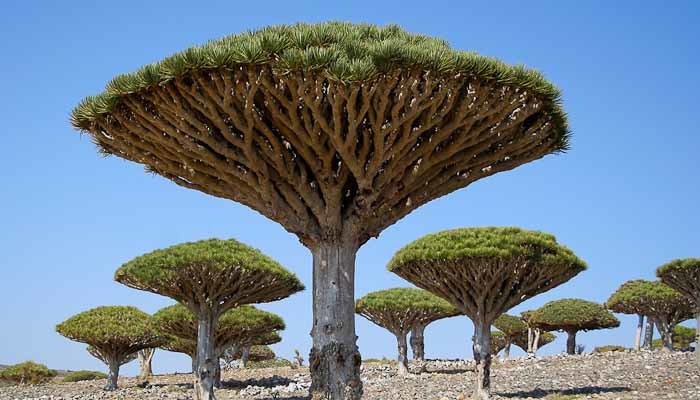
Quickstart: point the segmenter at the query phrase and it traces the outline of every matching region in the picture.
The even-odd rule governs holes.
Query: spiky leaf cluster
[[[620,323],[618,319],[601,305],[597,303],[580,299],[562,299],[547,303],[530,314],[529,322],[534,326],[547,331],[556,330],[573,331],[602,329],[618,327]]]
[[[128,357],[145,348],[157,347],[163,342],[163,337],[154,327],[152,317],[134,307],[126,306],[106,306],[92,309],[76,315],[57,325],[56,329],[58,333],[72,340],[88,344],[99,352],[103,361],[110,359],[118,363],[122,363]]]
[[[656,272],[657,276],[665,283],[689,298],[693,301],[697,312],[700,312],[700,258],[686,258],[673,260],[659,267]]]
[[[356,301],[356,312],[371,321],[387,329],[396,334],[408,332],[415,324],[426,324],[437,319],[459,315],[459,311],[448,302],[424,290],[413,288],[393,288],[369,293]]]
[[[103,94],[84,100],[72,113],[73,126],[90,134],[103,154],[114,155],[140,164],[179,185],[247,205],[284,226],[310,248],[325,240],[339,240],[359,246],[421,205],[483,178],[567,149],[569,138],[566,116],[559,105],[559,91],[536,72],[503,64],[496,60],[451,49],[441,40],[410,34],[397,27],[330,23],[326,24],[278,26],[234,36],[193,48],[133,73],[114,78]]]
[[[214,346],[218,353],[231,345],[241,342],[261,339],[262,335],[267,335],[274,331],[283,330],[285,326],[283,319],[275,314],[258,309],[252,306],[246,305],[226,311],[219,317],[216,331],[214,337]],[[198,321],[194,314],[179,303],[159,310],[154,316],[154,321],[157,328],[165,334],[175,336],[185,340],[196,341],[197,335]],[[168,346],[182,346],[180,342]]]
[[[167,296],[189,305],[206,303],[211,306],[226,309],[236,305],[278,300],[304,289],[303,285],[294,274],[287,270],[278,263],[258,250],[232,239],[226,240],[210,239],[194,242],[189,242],[154,251],[138,257],[124,264],[115,272],[115,280],[131,287]]]
[[[674,324],[692,317],[693,306],[688,298],[664,283],[659,281],[634,280],[625,283],[614,293],[611,296],[606,303],[606,307],[615,312],[630,314],[639,314],[647,316],[661,317],[670,323]]]
[[[428,235],[409,244],[397,252],[388,265],[389,270],[418,286],[447,300],[473,319],[487,317],[491,322],[505,311],[530,298],[565,282],[585,269],[587,265],[567,248],[557,243],[554,236],[540,232],[510,227],[487,227],[455,229]]]
[[[528,327],[521,318],[506,314],[503,314],[495,320],[493,324],[498,330],[511,337],[525,333],[526,335]]]

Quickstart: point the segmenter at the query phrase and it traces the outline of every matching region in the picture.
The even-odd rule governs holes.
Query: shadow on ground
[[[561,390],[555,389],[549,390],[537,389],[530,391],[523,391],[503,393],[497,392],[496,395],[507,398],[543,398],[554,394],[561,395],[589,395],[607,393],[614,393],[629,392],[632,390],[627,387],[609,387],[587,386],[588,387],[583,387]]]

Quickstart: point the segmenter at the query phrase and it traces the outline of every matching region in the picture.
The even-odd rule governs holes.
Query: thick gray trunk
[[[635,350],[639,351],[641,346],[641,341],[642,333],[644,325],[644,316],[640,314],[639,316],[638,314],[638,322],[636,330],[635,342],[634,347]]]
[[[246,368],[249,360],[249,358],[251,346],[244,346],[241,350],[241,363],[243,368]]]
[[[197,371],[197,362],[196,355],[191,358],[192,374],[195,375]]]
[[[150,378],[153,374],[152,369],[152,360],[154,356],[156,349],[154,348],[150,348],[148,349],[144,349],[138,352],[138,356],[140,365],[140,373],[139,378],[142,380],[146,380]]]
[[[695,346],[695,354],[698,365],[700,368],[700,311],[698,311],[695,316],[696,322],[696,327]]]
[[[474,326],[475,334],[473,346],[473,351],[477,372],[477,378],[473,396],[474,399],[483,400],[490,400],[490,376],[491,358],[490,347],[491,343],[490,323],[483,321],[475,321]]]
[[[527,350],[526,350],[529,356],[535,355],[534,354],[533,346],[534,336],[534,332],[532,328],[528,327],[528,339]]]
[[[363,394],[360,376],[361,357],[356,344],[355,323],[354,280],[355,258],[358,247],[351,243],[322,243],[313,250],[313,325],[312,329],[313,345],[309,359],[312,382],[310,392],[312,400],[359,400]]]
[[[536,355],[537,352],[539,348],[539,342],[541,334],[541,330],[539,329],[535,329],[534,331],[534,335],[532,351],[532,355]]]
[[[654,329],[654,320],[651,316],[647,316],[647,318],[644,339],[643,348],[647,350],[652,350],[652,346]]]
[[[215,370],[214,387],[218,389],[222,387],[221,372],[221,365],[219,360],[217,358],[217,361],[215,365]]]
[[[398,364],[398,375],[405,375],[409,373],[408,364],[407,352],[407,348],[406,333],[397,333],[396,336],[398,348],[398,354],[397,358]]]
[[[117,389],[118,380],[120,364],[117,360],[111,359],[107,359],[107,364],[109,369],[108,374],[107,383],[104,388],[105,391],[113,391]]]
[[[673,333],[672,326],[665,321],[664,319],[660,318],[656,318],[655,323],[661,337],[663,345],[662,348],[663,351],[673,351]]]
[[[425,360],[424,343],[424,335],[425,325],[421,324],[417,324],[412,328],[411,333],[410,342],[412,350],[414,360],[423,361]]]
[[[573,330],[569,330],[571,331],[567,331],[567,344],[566,351],[567,349],[567,354],[571,355],[575,355],[576,353],[576,337],[577,331]]]
[[[216,361],[218,361],[215,351],[214,344],[214,334],[216,329],[217,319],[216,313],[210,309],[202,309],[200,313],[198,320],[197,355],[197,361],[194,388],[194,400],[215,400],[214,390],[214,386],[216,374]]]

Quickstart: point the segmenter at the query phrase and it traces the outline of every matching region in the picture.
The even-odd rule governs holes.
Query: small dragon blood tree
[[[295,234],[313,254],[313,345],[309,359],[312,378],[312,398],[360,399],[362,387],[354,320],[354,277],[356,252],[366,242],[422,205],[489,176],[568,149],[570,136],[558,89],[537,72],[450,47],[444,40],[409,33],[398,27],[333,22],[274,26],[234,35],[192,48],[112,80],[102,94],[86,98],[72,113],[72,126],[91,135],[100,152],[133,161],[179,185],[247,205]]]
[[[215,399],[213,389],[219,368],[216,341],[217,328],[221,317],[228,311],[242,305],[280,300],[305,288],[295,275],[261,252],[235,240],[211,239],[181,244],[140,256],[125,264],[115,272],[115,280],[130,287],[170,297],[182,304],[180,310],[187,311],[191,314],[188,339],[196,336],[197,342],[195,381],[195,400]]]
[[[656,274],[662,281],[687,297],[692,303],[696,321],[696,343],[700,344],[700,258],[689,258],[685,259],[677,259],[663,265],[657,269]],[[700,351],[696,351],[698,363],[700,365]]]
[[[529,340],[529,330],[523,335],[519,335],[514,338],[512,343],[519,347],[530,355],[535,355],[538,350],[548,344],[552,343],[556,339],[556,335],[550,332],[542,331],[538,329],[534,332],[534,337]]]
[[[536,295],[547,291],[567,281],[585,269],[586,265],[567,248],[558,244],[554,236],[536,231],[528,231],[517,228],[470,228],[451,230],[425,236],[399,250],[389,263],[388,269],[417,286],[445,299],[473,321],[475,330],[474,355],[477,366],[477,379],[474,396],[479,399],[490,399],[490,328],[496,318],[511,308]]]
[[[232,346],[225,350],[222,356],[229,363],[239,359],[241,360],[242,367],[246,367],[249,360],[256,361],[251,358],[251,349],[256,346],[266,346],[281,342],[282,338],[277,331],[271,331],[261,335],[255,335],[251,334],[241,338],[235,342]]]
[[[388,330],[397,337],[398,349],[398,373],[402,375],[409,372],[408,368],[407,347],[406,337],[408,333],[416,324],[429,319],[431,315],[454,312],[454,307],[446,301],[424,290],[413,288],[394,288],[370,293],[356,301],[356,312],[372,322]]]
[[[104,389],[108,391],[116,390],[120,365],[135,359],[137,352],[143,349],[157,347],[163,343],[164,337],[154,328],[152,317],[134,307],[122,306],[106,306],[92,309],[76,315],[57,325],[56,332],[72,340],[88,344],[90,353],[107,364],[109,368],[108,381]]]
[[[661,335],[665,348],[673,351],[673,329],[677,324],[693,317],[693,306],[689,298],[660,281],[632,280],[625,283],[615,292],[611,296],[606,303],[606,307],[614,312],[639,315],[639,320],[635,342],[635,349],[639,350],[644,316],[655,322]]]
[[[504,349],[503,359],[509,359],[511,345],[516,341],[516,338],[524,336],[527,337],[528,327],[522,319],[518,317],[506,314],[502,314],[492,323],[496,328],[504,334],[504,339],[505,341],[503,351]]]
[[[559,330],[567,333],[567,354],[575,354],[577,332],[618,327],[620,323],[618,319],[601,305],[597,303],[580,299],[562,299],[547,303],[543,306],[531,313],[529,323],[544,331],[550,331]]]
[[[491,335],[490,352],[493,357],[496,357],[500,351],[506,347],[506,336],[503,332],[496,330],[491,331]]]
[[[460,312],[453,306],[449,303],[445,303],[451,307],[437,311],[429,315],[426,315],[425,319],[417,321],[411,329],[410,340],[409,340],[414,360],[421,361],[425,361],[425,328],[431,323],[441,319],[452,317],[460,315]]]
[[[263,311],[249,305],[244,305],[229,310],[220,315],[217,322],[217,327],[213,337],[213,350],[215,358],[215,385],[220,388],[220,374],[219,359],[229,347],[243,341],[248,341],[252,338],[258,338],[272,331],[285,329],[285,324],[281,317],[269,312]],[[198,337],[198,321],[194,314],[187,308],[179,303],[162,309],[154,314],[154,324],[163,333],[186,341],[186,343],[196,342]],[[193,362],[195,372],[198,366],[196,358]],[[185,345],[184,349],[189,351],[189,346]],[[182,346],[182,343],[176,342],[176,345]]]

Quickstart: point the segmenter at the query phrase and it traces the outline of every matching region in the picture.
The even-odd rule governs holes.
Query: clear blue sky
[[[698,121],[700,10],[696,2],[589,2],[576,8],[565,2],[520,2],[368,1],[336,2],[208,1],[172,1],[64,2],[8,2],[0,13],[0,132],[4,151],[0,163],[0,364],[32,359],[56,368],[104,368],[78,345],[54,333],[55,324],[78,312],[100,305],[130,304],[152,313],[171,303],[169,299],[127,288],[112,281],[114,270],[125,261],[150,250],[190,240],[235,237],[266,252],[292,270],[311,287],[311,254],[279,225],[238,204],[179,187],[159,177],[145,174],[140,166],[115,158],[101,159],[88,137],[82,137],[69,126],[68,113],[85,96],[99,92],[110,78],[206,40],[269,24],[337,20],[383,24],[397,23],[414,32],[443,37],[456,47],[536,68],[561,87],[574,134],[572,150],[481,181],[419,209],[363,246],[357,259],[356,294],[407,284],[384,269],[388,260],[399,247],[427,233],[455,227],[511,225],[550,232],[589,263],[590,269],[566,284],[515,308],[517,313],[560,297],[579,297],[602,302],[623,282],[635,278],[653,279],[655,267],[672,258],[700,256],[699,214],[700,132]],[[296,347],[307,355],[310,344],[311,299],[308,291],[264,308],[282,314],[288,323],[283,342],[274,348],[281,356],[290,357]],[[464,317],[441,321],[427,328],[426,349],[428,357],[470,357],[471,323]],[[395,356],[395,339],[387,332],[358,317],[359,348],[366,357]],[[635,317],[622,316],[620,329],[580,334],[579,341],[590,349],[598,344],[632,344]],[[155,358],[155,371],[186,371],[191,363],[183,356],[160,352]],[[546,350],[560,352],[565,344],[562,335]],[[135,373],[136,363],[125,367],[125,373]]]

